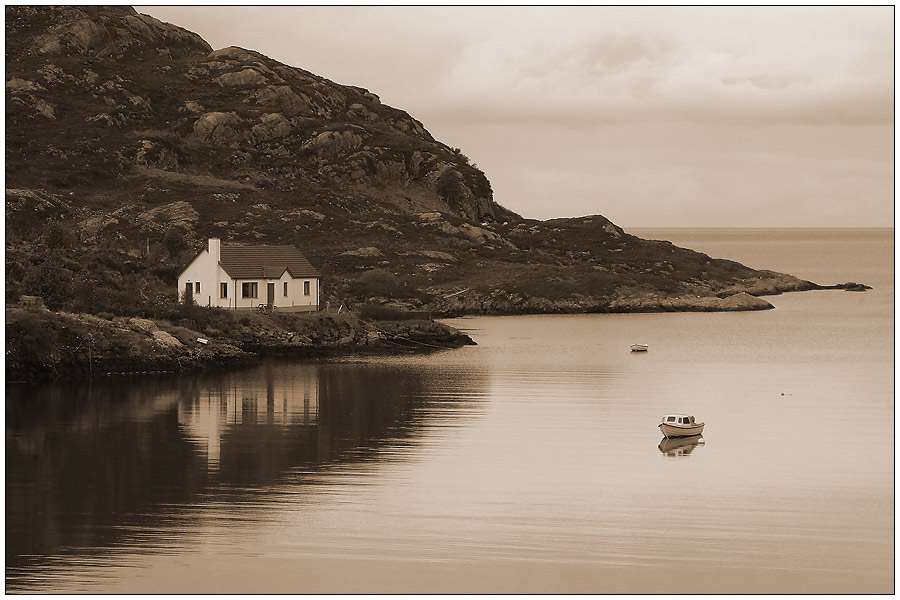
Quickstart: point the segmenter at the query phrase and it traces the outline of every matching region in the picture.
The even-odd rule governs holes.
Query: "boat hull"
[[[678,426],[665,423],[661,423],[659,427],[661,431],[666,438],[696,436],[702,434],[705,425],[702,423],[691,426]]]
[[[633,344],[631,347],[631,351],[634,352],[644,352],[648,351],[648,345],[644,344]]]

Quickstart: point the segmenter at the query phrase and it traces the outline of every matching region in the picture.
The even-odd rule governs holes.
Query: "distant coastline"
[[[628,231],[645,239],[664,239],[674,244],[721,258],[733,260],[752,267],[786,273],[821,284],[826,287],[839,281],[858,281],[869,284],[873,276],[862,264],[855,260],[848,261],[843,272],[835,280],[833,258],[825,259],[825,247],[832,248],[836,244],[870,243],[892,245],[894,238],[894,229],[889,227],[807,228],[782,227],[778,228],[674,228],[636,228]],[[801,251],[793,244],[799,241],[807,242]],[[770,251],[772,244],[779,246],[779,251]],[[813,250],[820,244],[819,250]]]
[[[669,232],[682,234],[686,233],[700,235],[714,235],[719,234],[738,235],[742,233],[788,233],[792,234],[803,233],[813,233],[817,235],[825,235],[832,234],[836,237],[842,237],[854,233],[875,233],[882,232],[886,234],[892,234],[894,227],[848,227],[844,228],[834,227],[635,227],[626,229],[627,232],[645,239],[656,239],[653,234]]]

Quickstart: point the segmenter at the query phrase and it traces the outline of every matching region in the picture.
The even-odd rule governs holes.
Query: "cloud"
[[[650,118],[788,121],[891,122],[893,115],[892,28],[871,22],[890,14],[871,11],[788,11],[780,21],[781,9],[772,9],[764,20],[757,11],[737,8],[715,11],[678,9],[699,18],[665,22],[663,9],[647,13],[651,18],[604,19],[605,9],[585,10],[576,21],[571,12],[524,12],[526,36],[502,26],[480,38],[468,40],[457,60],[438,82],[437,106],[470,112],[475,119],[498,118],[559,119],[554,113],[563,113],[598,122]],[[805,25],[789,27],[785,22],[801,16]],[[745,11],[756,18],[741,19]]]
[[[200,33],[212,46],[240,45],[338,82],[371,89],[387,104],[409,111],[439,140],[460,148],[488,174],[498,202],[531,218],[600,213],[625,226],[889,226],[893,220],[894,19],[892,6],[645,7],[314,7],[160,6],[136,9]]]
[[[367,87],[392,104],[414,113],[469,113],[472,119],[516,119],[559,120],[558,113],[575,115],[588,123],[654,118],[783,121],[891,122],[893,115],[893,7],[664,7],[477,7],[339,7],[269,6],[172,7],[143,9],[201,33],[214,46],[241,45],[339,82]]]

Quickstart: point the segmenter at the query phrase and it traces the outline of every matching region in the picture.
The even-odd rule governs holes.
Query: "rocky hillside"
[[[717,300],[748,290],[753,296],[816,287],[790,276],[758,271],[661,242],[640,240],[600,216],[539,222],[525,219],[495,203],[488,178],[460,151],[435,140],[421,123],[404,111],[382,104],[374,92],[341,84],[237,47],[214,50],[197,35],[124,7],[6,6],[6,229],[7,302],[26,294],[42,296],[49,307],[83,312],[144,315],[175,299],[175,277],[188,258],[212,236],[235,242],[294,244],[321,270],[326,301],[335,304],[392,303],[444,313],[747,309],[765,307],[756,302]]]

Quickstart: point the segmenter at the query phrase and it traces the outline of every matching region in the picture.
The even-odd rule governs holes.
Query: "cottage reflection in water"
[[[212,502],[233,504],[251,500],[257,504],[283,484],[307,483],[308,475],[352,462],[359,469],[404,456],[393,450],[416,444],[436,412],[461,423],[476,413],[469,398],[443,399],[435,390],[453,384],[454,374],[436,375],[420,369],[386,370],[363,365],[300,364],[275,362],[234,373],[113,380],[72,385],[6,386],[6,549],[8,590],[62,559],[104,551],[128,541],[152,550],[161,531],[202,519],[203,507]],[[466,384],[481,390],[486,383],[469,372]],[[302,485],[304,493],[315,494],[315,486]]]
[[[186,436],[206,452],[207,464],[211,469],[217,469],[220,463],[223,437],[229,437],[231,442],[238,442],[241,437],[248,437],[263,445],[267,439],[283,436],[286,432],[278,429],[289,427],[296,433],[296,427],[311,427],[317,424],[319,405],[319,383],[315,367],[311,365],[301,365],[279,374],[277,380],[271,367],[265,367],[255,379],[228,379],[219,386],[194,387],[178,405],[178,421]],[[276,428],[268,437],[262,425]],[[252,433],[241,428],[253,428]]]

